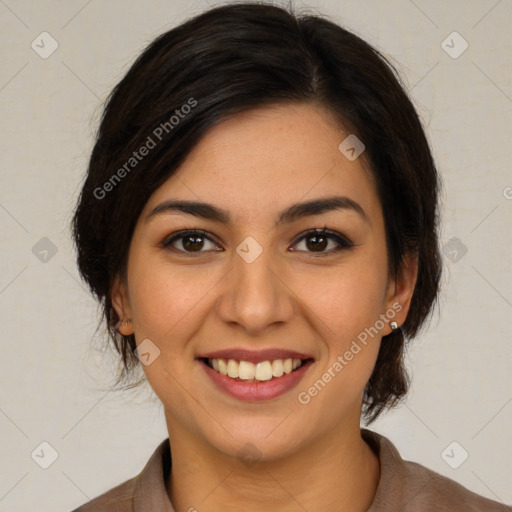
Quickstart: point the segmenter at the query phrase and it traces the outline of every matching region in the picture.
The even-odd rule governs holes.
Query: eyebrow
[[[350,210],[358,213],[363,220],[371,225],[369,218],[361,205],[352,199],[346,196],[330,196],[293,204],[280,212],[276,221],[277,225],[289,223],[304,217],[322,214],[329,211],[342,210]],[[155,207],[145,218],[145,223],[154,218],[163,214],[170,214],[179,212],[195,216],[209,220],[217,221],[230,226],[232,225],[231,217],[229,211],[204,202],[200,202],[184,200],[166,200]]]

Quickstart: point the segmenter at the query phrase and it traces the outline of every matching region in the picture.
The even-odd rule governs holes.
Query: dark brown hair
[[[385,409],[396,405],[408,390],[409,380],[404,367],[404,343],[416,335],[431,313],[438,296],[441,273],[441,261],[438,243],[438,196],[441,184],[421,123],[394,67],[373,47],[346,29],[317,15],[297,15],[279,7],[266,4],[246,3],[212,8],[156,38],[138,58],[112,92],[106,104],[73,220],[73,233],[79,271],[102,306],[110,338],[121,357],[122,365],[116,384],[129,381],[139,363],[134,353],[136,346],[134,335],[123,336],[115,330],[119,320],[109,297],[114,277],[125,277],[129,247],[135,224],[149,198],[176,170],[207,130],[226,117],[257,107],[290,102],[311,102],[328,109],[365,144],[364,158],[376,184],[384,215],[390,275],[399,275],[406,253],[418,255],[418,276],[407,319],[401,328],[384,337],[373,373],[366,387],[363,402],[363,414],[369,424]],[[133,153],[152,145],[143,158],[135,158]]]

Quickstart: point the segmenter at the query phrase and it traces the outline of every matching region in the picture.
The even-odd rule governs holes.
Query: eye
[[[318,229],[310,230],[300,237],[295,245],[304,241],[304,244],[308,252],[317,253],[321,256],[339,252],[344,249],[348,249],[356,246],[349,239],[340,233],[323,228],[324,229]],[[325,250],[329,244],[329,241],[334,242],[334,248],[327,251]]]
[[[165,239],[162,243],[162,247],[168,249],[189,254],[205,252],[208,252],[208,250],[202,250],[205,245],[205,241],[210,242],[214,247],[218,247],[214,243],[206,234],[204,231],[200,230],[189,229],[180,231]],[[209,250],[220,250],[214,248]]]
[[[198,253],[223,250],[208,236],[205,231],[194,229],[188,229],[174,233],[165,239],[161,244],[162,247],[175,252],[191,255]],[[320,256],[336,253],[344,249],[348,249],[356,246],[349,239],[340,233],[323,228],[319,229],[310,230],[305,233],[295,242],[294,246],[305,242],[306,252],[316,253]],[[334,247],[329,250],[324,250],[329,246],[329,242],[334,242]],[[208,242],[212,247],[207,247]],[[291,251],[296,252],[297,248]]]

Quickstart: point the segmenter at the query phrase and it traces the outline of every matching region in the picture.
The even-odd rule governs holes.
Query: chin
[[[307,444],[310,437],[307,433],[307,425],[294,419],[292,424],[284,420],[291,411],[261,418],[247,415],[218,420],[221,425],[216,424],[215,432],[211,430],[212,424],[205,425],[210,431],[203,431],[203,436],[206,442],[216,450],[228,457],[235,457],[243,461],[249,466],[257,462],[278,460],[292,455],[299,450],[300,446]]]

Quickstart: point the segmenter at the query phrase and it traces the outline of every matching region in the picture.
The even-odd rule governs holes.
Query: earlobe
[[[391,308],[397,312],[396,316],[394,320],[399,328],[406,320],[417,279],[418,269],[418,259],[417,254],[409,253],[404,258],[401,271],[397,279],[390,278],[387,301],[387,309]],[[391,326],[390,331],[394,329]]]
[[[119,319],[116,327],[119,332],[124,335],[127,336],[133,333],[133,330],[130,325],[131,323],[131,311],[126,288],[126,284],[123,279],[117,276],[114,281],[110,295],[111,299],[112,305],[116,312]]]

